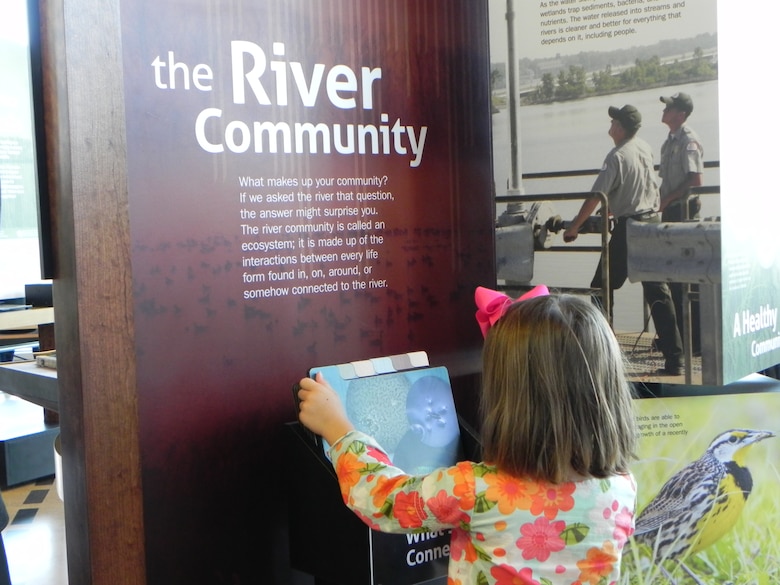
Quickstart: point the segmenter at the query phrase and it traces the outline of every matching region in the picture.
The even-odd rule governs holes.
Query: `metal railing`
[[[598,289],[587,287],[555,287],[564,292],[580,294],[600,295],[604,312],[612,326],[611,296],[609,292],[610,279],[609,264],[609,221],[601,221],[601,246],[551,246],[542,251],[549,252],[601,252],[602,287]],[[608,216],[608,202],[606,196],[599,192],[575,192],[566,193],[519,195],[497,195],[495,199],[496,203],[516,203],[546,201],[584,200],[595,195],[600,197],[603,208],[601,212],[604,219]],[[582,169],[576,170],[525,173],[521,176],[524,181],[581,177],[597,175],[601,169]],[[691,196],[708,195],[720,195],[720,185],[705,185],[691,189]],[[687,354],[690,348],[691,331],[689,326],[683,333]],[[643,310],[645,330],[649,321],[649,309],[646,302],[643,302]],[[719,168],[719,161],[704,161],[704,168]],[[690,302],[686,297],[685,318],[689,321]],[[500,289],[507,290],[518,287],[510,285],[499,285]],[[660,165],[655,165],[654,170],[658,171]]]
[[[601,252],[602,285],[600,289],[595,289],[590,287],[574,288],[566,288],[556,287],[563,292],[570,292],[580,294],[588,293],[592,296],[595,292],[600,295],[603,310],[611,325],[612,321],[611,298],[609,291],[610,280],[609,261],[609,221],[601,221],[601,246],[552,246],[543,250],[547,252]],[[537,195],[503,195],[495,197],[496,203],[519,203],[543,201],[556,201],[585,200],[595,196],[599,198],[602,205],[602,218],[608,218],[608,201],[606,195],[600,192],[580,192],[576,193],[565,193]],[[513,288],[510,284],[498,287],[504,290]]]

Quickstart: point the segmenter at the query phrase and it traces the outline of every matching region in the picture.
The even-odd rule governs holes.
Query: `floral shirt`
[[[622,550],[633,531],[637,486],[630,474],[603,479],[591,479],[557,485],[512,477],[485,463],[461,462],[452,467],[438,469],[425,476],[409,476],[393,465],[374,439],[356,430],[336,441],[330,452],[345,503],[371,528],[385,532],[410,533],[452,529],[448,585],[548,585],[552,584],[593,585],[610,585],[618,582]]]

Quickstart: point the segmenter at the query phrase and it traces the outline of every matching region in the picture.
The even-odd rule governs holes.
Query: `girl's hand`
[[[300,405],[299,420],[303,425],[316,434],[321,436],[331,445],[346,433],[354,429],[354,427],[347,417],[345,409],[338,395],[325,380],[321,373],[317,373],[315,379],[309,378],[303,378],[300,382],[300,387],[298,394]]]

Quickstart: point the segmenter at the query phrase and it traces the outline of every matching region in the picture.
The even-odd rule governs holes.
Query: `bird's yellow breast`
[[[715,501],[710,512],[701,518],[696,527],[697,536],[688,554],[692,554],[704,549],[719,539],[735,525],[741,514],[746,502],[746,495],[736,482],[733,475],[726,474],[719,485]]]

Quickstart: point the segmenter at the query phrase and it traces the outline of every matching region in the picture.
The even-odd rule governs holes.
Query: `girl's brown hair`
[[[608,323],[599,310],[583,298],[571,295],[551,295],[514,303],[489,331],[483,351],[482,436],[484,459],[511,475],[560,483],[575,475],[600,478],[627,472],[629,463],[634,456],[637,437],[631,387],[625,376],[625,365],[619,345]]]

